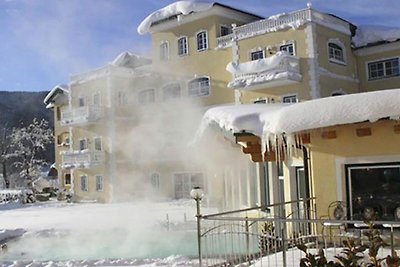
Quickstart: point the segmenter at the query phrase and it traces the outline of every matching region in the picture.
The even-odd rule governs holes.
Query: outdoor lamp
[[[193,199],[197,201],[197,200],[201,200],[203,198],[204,194],[203,190],[200,187],[196,186],[198,187],[193,187],[193,188],[190,193],[190,195]]]

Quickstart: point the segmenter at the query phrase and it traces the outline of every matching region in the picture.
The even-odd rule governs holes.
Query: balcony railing
[[[234,29],[234,33],[217,38],[217,46],[220,48],[224,48],[231,45],[232,41],[235,36],[239,40],[251,37],[273,31],[283,28],[288,27],[297,27],[303,24],[308,21],[311,21],[312,15],[312,10],[308,9],[303,9],[290,13],[258,21],[240,26]]]
[[[81,107],[76,107],[67,109],[62,111],[61,116],[61,125],[65,126],[70,125],[76,125],[81,124],[92,123],[100,119],[102,115],[102,108],[99,106],[83,106]]]
[[[105,162],[105,155],[104,151],[95,151],[84,150],[80,151],[66,151],[62,153],[61,166],[65,169],[74,168],[78,168],[87,169],[96,166],[100,165]]]
[[[275,86],[286,85],[291,83],[298,82],[302,79],[302,75],[300,73],[299,58],[290,55],[286,53],[278,52],[277,54],[271,57],[262,59],[255,61],[251,61],[234,65],[231,63],[227,66],[227,70],[233,74],[233,80],[227,86],[231,88],[243,88],[261,84],[265,87],[270,87]]]

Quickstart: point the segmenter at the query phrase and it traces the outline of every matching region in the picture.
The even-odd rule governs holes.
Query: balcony
[[[228,64],[226,69],[233,74],[233,80],[227,84],[229,88],[240,89],[248,89],[250,90],[264,88],[287,85],[299,82],[303,78],[300,73],[299,58],[290,55],[285,52],[277,52],[276,54],[270,57],[258,60],[241,63],[236,64],[232,62]]]
[[[105,155],[104,151],[95,151],[84,150],[80,151],[63,151],[61,155],[61,165],[63,169],[78,168],[85,169],[89,169],[96,166],[103,164],[105,161]]]
[[[84,124],[93,123],[99,120],[102,116],[102,110],[100,106],[84,106],[80,107],[70,108],[62,111],[61,116],[61,125],[64,126],[80,125]]]

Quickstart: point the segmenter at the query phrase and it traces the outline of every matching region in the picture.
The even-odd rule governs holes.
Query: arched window
[[[345,64],[345,55],[344,46],[340,41],[335,39],[336,40],[331,40],[328,42],[328,46],[329,60],[331,62]]]
[[[207,49],[208,47],[207,32],[205,31],[201,31],[196,34],[197,45],[197,51],[202,51]]]
[[[199,77],[201,78],[197,78],[189,82],[188,87],[188,95],[191,96],[206,96],[210,94],[210,79],[207,77]]]
[[[163,98],[164,102],[166,100],[178,98],[182,97],[181,96],[181,88],[179,84],[177,83],[174,83],[166,85],[162,88]]]

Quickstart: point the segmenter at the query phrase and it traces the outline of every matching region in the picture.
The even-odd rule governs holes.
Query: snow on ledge
[[[352,40],[356,47],[361,47],[365,46],[369,44],[377,43],[383,41],[392,42],[400,39],[400,28],[396,27],[376,26],[372,26],[362,25],[357,27],[356,33]]]
[[[137,30],[139,34],[143,34],[148,33],[150,28],[153,23],[158,21],[163,20],[175,15],[187,15],[193,12],[200,12],[205,11],[211,8],[215,3],[210,3],[190,1],[184,0],[186,1],[178,1],[152,13],[143,20],[138,27]]]
[[[346,95],[322,98],[293,104],[257,104],[220,106],[209,109],[203,117],[203,121],[198,133],[198,139],[208,126],[206,125],[217,124],[221,128],[236,133],[244,131],[260,136],[265,144],[265,140],[276,140],[276,137],[284,134],[288,136],[304,131],[324,127],[354,123],[366,121],[374,122],[382,118],[400,119],[400,105],[398,105],[400,98],[400,89],[388,90]]]

